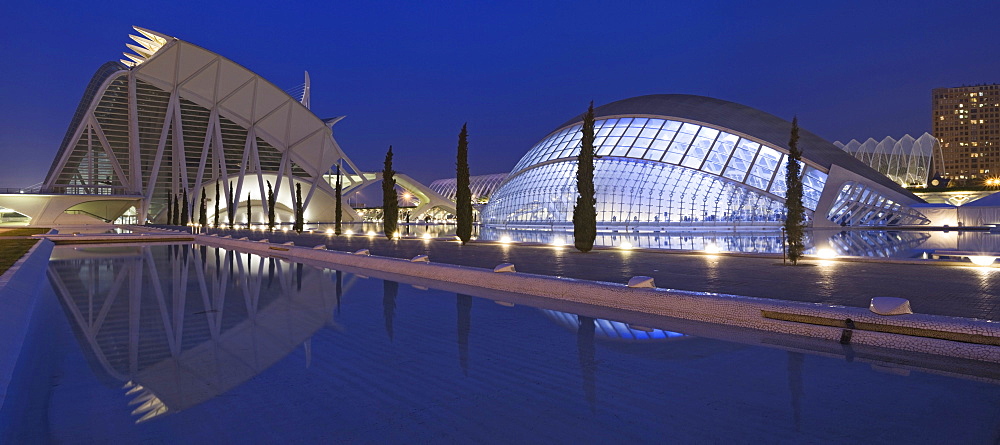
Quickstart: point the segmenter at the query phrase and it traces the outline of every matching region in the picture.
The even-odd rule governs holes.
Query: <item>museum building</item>
[[[784,203],[786,195],[785,169],[792,123],[754,108],[717,99],[693,95],[665,94],[634,97],[595,107],[595,181],[598,221],[600,227],[632,227],[637,228],[778,226],[785,218]],[[817,135],[800,128],[801,170],[807,223],[815,227],[924,225],[931,221],[912,206],[924,202],[882,174]],[[581,147],[582,114],[558,126],[522,157],[482,211],[483,223],[494,226],[571,225],[577,195],[576,184],[577,157]]]

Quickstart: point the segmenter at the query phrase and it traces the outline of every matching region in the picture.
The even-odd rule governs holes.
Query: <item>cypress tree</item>
[[[207,198],[205,189],[202,186],[200,208],[199,225],[204,229],[208,225],[207,210]]]
[[[275,211],[274,206],[275,204],[273,190],[270,182],[268,180],[267,183],[268,190],[267,197],[267,225],[269,231],[273,231],[275,226]]]
[[[335,234],[339,236],[341,234],[342,214],[342,190],[341,169],[338,163],[337,168],[336,193],[335,216]]]
[[[173,195],[168,193],[167,200],[167,208],[166,225],[173,225],[173,212],[172,208],[173,202]]]
[[[252,221],[252,213],[251,200],[251,196],[248,192],[247,207],[247,227],[249,228]]]
[[[575,247],[582,252],[589,252],[593,247],[596,237],[597,229],[596,224],[596,196],[594,182],[594,121],[593,102],[591,102],[587,112],[584,117],[582,129],[581,150],[578,158],[577,181],[578,198],[574,210],[573,216]]]
[[[302,232],[304,226],[303,222],[304,212],[303,203],[301,193],[301,184],[296,182],[295,203],[295,221],[293,229],[297,232]]]
[[[236,204],[237,204],[234,198],[234,190],[233,185],[231,180],[229,183],[229,190],[227,207],[227,211],[228,223],[231,228],[234,225],[236,212],[237,211]],[[248,212],[248,219],[249,217],[249,210]]]
[[[187,193],[186,188],[182,190],[183,192],[183,199],[181,209],[181,220],[179,225],[186,225],[190,223],[189,206],[189,198]]]
[[[456,218],[457,226],[456,233],[464,246],[471,238],[472,230],[472,200],[470,186],[470,174],[468,160],[467,124],[463,124],[458,140],[457,155],[457,168],[456,183],[457,187],[456,200]]]
[[[181,225],[184,226],[191,224],[191,201],[187,194],[187,189],[184,189],[184,201],[181,201]]]
[[[788,258],[794,266],[800,258],[804,250],[804,209],[802,201],[803,193],[803,186],[800,176],[800,164],[802,153],[798,146],[799,134],[799,128],[797,122],[797,117],[793,117],[789,146],[789,154],[786,169],[786,217],[784,226],[788,240]]]
[[[392,167],[392,148],[391,144],[385,156],[384,167],[382,175],[383,215],[383,223],[385,236],[389,239],[392,239],[397,229],[398,217],[398,200],[395,188],[396,182],[394,177],[395,173]]]
[[[217,181],[216,185],[215,194],[215,208],[214,214],[213,227],[218,228],[219,224],[220,202],[220,192],[221,182]]]
[[[172,216],[171,225],[180,225],[179,220],[180,220],[179,205],[178,198],[175,193],[173,197],[173,209]]]

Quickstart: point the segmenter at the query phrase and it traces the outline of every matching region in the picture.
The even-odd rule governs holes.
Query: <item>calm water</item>
[[[806,253],[811,254],[827,249],[837,255],[888,258],[903,258],[966,257],[970,255],[986,255],[1000,257],[1000,235],[981,231],[956,231],[848,230],[812,230],[807,232],[805,241]],[[780,230],[764,229],[749,231],[719,231],[700,229],[701,230],[642,232],[623,230],[615,231],[601,230],[594,243],[599,246],[618,247],[625,245],[638,248],[704,251],[710,248],[725,252],[781,254],[783,238]],[[535,229],[523,229],[475,226],[473,236],[483,240],[498,241],[506,238],[515,242],[573,244],[573,229],[543,227]],[[411,224],[398,227],[402,236],[420,237],[426,234],[433,237],[451,237],[455,235],[455,225],[437,225]],[[371,231],[382,234],[381,223],[346,224],[343,230],[352,230],[356,235]],[[332,228],[332,224],[309,227],[321,231]]]
[[[709,442],[870,443],[996,443],[1000,437],[1000,372],[990,366],[868,348],[844,348],[837,344],[578,306],[566,307],[529,297],[439,290],[205,247],[155,245],[148,247],[57,248],[48,272],[52,289],[43,294],[40,327],[32,334],[17,379],[19,391],[8,397],[18,409],[12,438],[19,443],[701,443]]]

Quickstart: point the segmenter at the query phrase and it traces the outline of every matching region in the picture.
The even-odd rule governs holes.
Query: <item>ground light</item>
[[[835,251],[829,248],[820,248],[817,252],[817,256],[822,259],[832,259],[838,256]]]
[[[367,236],[371,237],[376,235],[376,232],[372,230],[370,230],[367,232]]]
[[[511,242],[512,242],[512,240],[510,236],[504,235],[498,241],[504,244],[507,244]]]
[[[354,234],[353,230],[348,229],[345,233],[348,236],[350,236]]]
[[[423,239],[425,240],[429,240],[431,239],[431,235],[427,232],[425,232],[422,236]]]
[[[633,244],[628,241],[624,241],[618,246],[622,249],[627,249],[625,250],[631,249],[633,248]]]
[[[969,260],[974,264],[980,266],[989,266],[995,261],[996,257],[992,256],[968,256]]]
[[[558,237],[554,238],[551,244],[552,246],[561,247],[565,245],[565,243],[563,239]]]
[[[716,244],[712,243],[711,243],[706,245],[704,251],[707,253],[712,254],[716,254],[720,252],[719,248]]]
[[[330,235],[334,234],[334,230],[332,229],[328,229],[324,232],[328,235]]]

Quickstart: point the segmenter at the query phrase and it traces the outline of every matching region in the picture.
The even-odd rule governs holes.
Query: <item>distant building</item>
[[[906,134],[898,140],[888,136],[880,141],[870,138],[863,142],[852,140],[845,144],[835,140],[834,145],[851,154],[863,162],[904,187],[926,187],[933,173],[935,168],[939,169],[941,164],[941,148],[938,140],[928,132],[916,138]]]
[[[987,179],[1000,176],[1000,84],[968,86],[949,88],[937,88],[932,90],[932,102],[933,134],[940,142],[943,154],[943,164],[940,172],[943,177],[953,179],[953,183],[968,185],[980,185]]]
[[[474,176],[470,176],[470,189],[472,197],[474,203],[478,204],[487,202],[492,194],[509,175],[506,173]],[[428,187],[454,203],[457,195],[457,182],[456,178],[449,178],[447,179],[439,179],[430,183]]]

